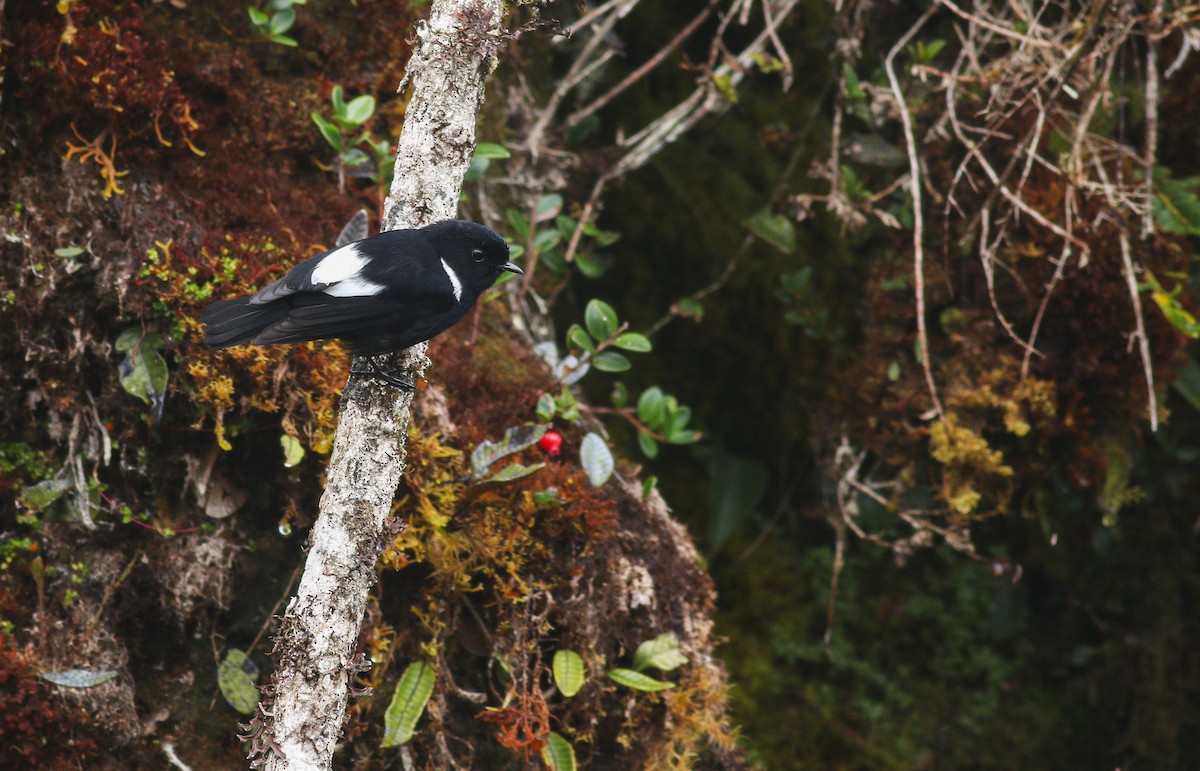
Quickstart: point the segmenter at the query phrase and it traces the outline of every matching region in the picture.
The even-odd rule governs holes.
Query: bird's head
[[[465,283],[469,283],[481,290],[489,286],[505,271],[521,274],[522,269],[510,261],[508,246],[502,237],[492,229],[474,222],[458,220],[448,220],[425,227],[422,231],[435,249],[439,257],[445,261]]]

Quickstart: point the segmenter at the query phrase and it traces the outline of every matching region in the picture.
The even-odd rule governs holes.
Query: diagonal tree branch
[[[261,722],[271,717],[263,746],[265,767],[274,771],[329,770],[345,714],[352,659],[369,590],[375,580],[375,562],[384,544],[383,531],[403,469],[404,446],[413,395],[376,382],[351,379],[345,390],[320,513],[310,536],[310,550],[297,593],[287,608],[274,650],[278,661],[273,709],[258,717]],[[400,140],[393,187],[385,208],[383,229],[415,227],[455,217],[462,180],[474,148],[477,114],[484,95],[484,81],[504,40],[500,0],[433,0],[429,22],[417,25],[418,44],[405,76],[414,89]],[[417,375],[426,362],[424,343],[404,351],[377,357],[376,366]]]

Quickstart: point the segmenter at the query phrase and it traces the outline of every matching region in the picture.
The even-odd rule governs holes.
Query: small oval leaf
[[[507,159],[511,157],[510,151],[503,146],[495,143],[482,142],[477,145],[473,157],[482,159],[491,160]]]
[[[595,352],[595,343],[590,335],[581,327],[577,325],[573,325],[568,331],[568,342],[573,345],[587,352]]]
[[[554,771],[575,771],[577,767],[573,748],[567,739],[555,732],[550,732],[542,749],[542,757],[547,767]]]
[[[299,464],[303,459],[305,455],[305,450],[300,440],[295,437],[285,433],[280,437],[280,441],[284,455],[284,467],[291,468]]]
[[[59,686],[75,688],[91,688],[114,679],[118,673],[113,670],[102,670],[98,671],[78,669],[55,672],[43,672],[39,675],[49,682]]]
[[[368,95],[360,95],[349,102],[346,106],[346,112],[345,117],[346,121],[355,125],[361,125],[367,121],[374,113],[376,106],[376,102],[374,96]]]
[[[485,481],[499,483],[512,481],[526,477],[538,471],[546,465],[543,461],[528,466],[517,463],[510,464]]]
[[[584,683],[585,678],[583,661],[579,654],[572,650],[562,649],[556,652],[553,658],[552,667],[555,683],[561,693],[566,697],[572,697],[578,693]]]
[[[639,671],[652,667],[665,672],[675,669],[687,662],[687,657],[680,651],[678,638],[674,632],[667,632],[641,644],[635,653],[634,662],[634,668]]]
[[[534,218],[536,222],[540,222],[554,218],[561,211],[563,204],[563,199],[561,195],[552,193],[543,196],[536,202],[534,213]]]
[[[665,419],[664,393],[658,386],[652,386],[643,391],[638,401],[637,410],[639,421],[652,428],[659,428]]]
[[[408,666],[398,682],[391,702],[385,714],[385,733],[382,743],[384,748],[402,745],[410,741],[414,734],[416,724],[422,714],[432,694],[437,674],[430,665],[423,661],[417,661]]]
[[[601,437],[594,433],[588,433],[581,442],[580,455],[581,463],[588,475],[590,483],[595,487],[601,486],[607,482],[614,470],[614,459],[607,445]]]
[[[597,299],[591,299],[585,309],[585,325],[589,333],[598,341],[604,341],[611,337],[619,325],[618,319],[614,309],[606,303]]]
[[[639,333],[633,332],[627,332],[618,336],[614,342],[617,347],[632,352],[650,352],[652,349],[652,345],[649,339],[645,336]]]
[[[635,690],[646,692],[655,692],[669,689],[675,687],[674,683],[658,680],[631,669],[618,668],[609,671],[608,676],[615,682]]]
[[[258,669],[240,649],[230,649],[218,667],[217,678],[221,694],[232,707],[242,714],[253,714],[259,698],[259,693],[256,686],[258,679]]]
[[[640,431],[637,435],[639,446],[643,453],[648,458],[653,459],[657,457],[659,450],[658,442],[654,438]]]
[[[613,373],[626,371],[631,368],[631,364],[627,357],[619,353],[612,351],[602,351],[594,356],[592,360],[593,365],[600,371]]]

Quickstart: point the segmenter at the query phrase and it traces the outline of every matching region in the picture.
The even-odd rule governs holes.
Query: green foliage
[[[356,174],[369,177],[377,188],[384,191],[389,188],[394,172],[395,159],[391,142],[386,139],[377,140],[364,127],[376,112],[376,99],[370,95],[360,95],[346,102],[342,87],[336,84],[331,90],[331,100],[332,113],[328,116],[315,111],[311,113],[311,118],[322,136],[335,153],[335,166],[339,176],[339,186],[344,189],[344,179],[347,169]]]
[[[1200,323],[1195,318],[1181,303],[1178,299],[1185,286],[1181,283],[1169,292],[1165,290],[1153,274],[1147,270],[1143,281],[1139,283],[1139,290],[1144,291],[1150,290],[1152,298],[1168,322],[1179,332],[1193,339],[1200,338]]]
[[[671,671],[687,663],[687,659],[680,649],[677,635],[673,632],[667,632],[653,639],[643,642],[635,652],[634,669],[640,672],[648,668],[654,668],[664,672]]]
[[[555,652],[552,663],[552,671],[557,688],[566,697],[572,697],[578,693],[585,681],[585,671],[583,661],[579,654],[569,649],[561,649]]]
[[[580,447],[580,458],[581,464],[588,475],[590,483],[595,487],[599,487],[605,484],[612,475],[615,465],[615,461],[605,441],[597,434],[589,432],[582,441]]]
[[[484,440],[471,453],[471,481],[481,481],[487,474],[489,469],[497,460],[512,455],[536,444],[548,430],[549,425],[542,423],[509,427],[500,441]],[[541,468],[544,464],[527,467],[514,464],[501,471],[489,480],[494,482],[509,481],[526,476]]]
[[[577,768],[575,754],[570,742],[558,733],[551,731],[546,739],[546,743],[542,749],[543,762],[553,771],[573,771]]]
[[[270,0],[265,11],[252,6],[247,9],[251,23],[262,38],[268,42],[291,47],[299,45],[295,39],[285,34],[293,28],[296,18],[296,12],[293,6],[306,4],[307,0]]]
[[[423,713],[432,694],[436,679],[436,671],[425,661],[415,661],[407,667],[397,684],[391,701],[385,714],[385,730],[382,746],[386,748],[403,745],[411,740],[415,732],[416,723]]]
[[[217,678],[219,689],[226,701],[240,713],[248,715],[255,713],[259,695],[257,688],[259,673],[257,666],[240,649],[230,649],[218,667]]]
[[[754,458],[733,455],[718,447],[713,449],[709,464],[709,472],[711,477],[710,496],[711,520],[709,530],[710,548],[714,551],[719,550],[732,535],[755,516],[769,485],[769,475],[764,463]]]
[[[285,433],[280,436],[280,441],[283,451],[285,468],[291,468],[299,464],[303,459],[305,455],[305,450],[301,441],[297,438],[289,434]]]
[[[794,219],[785,215],[764,209],[757,212],[743,222],[754,234],[785,254],[790,254],[796,250],[796,233]]]
[[[167,365],[160,352],[166,343],[157,332],[139,327],[131,327],[122,332],[114,343],[114,349],[127,355],[120,367],[120,382],[126,392],[142,400],[154,408],[157,415],[161,415],[162,408],[166,393],[169,373]]]
[[[1151,202],[1154,222],[1163,231],[1171,234],[1196,236],[1200,234],[1200,196],[1196,195],[1200,187],[1200,177],[1192,177],[1180,179],[1171,179],[1167,169],[1157,168],[1154,175],[1154,196]]]
[[[607,270],[607,264],[597,255],[597,250],[609,246],[619,238],[619,234],[599,229],[591,222],[580,223],[576,219],[561,213],[564,207],[564,200],[556,192],[539,196],[528,216],[517,208],[508,208],[506,216],[519,249],[513,256],[527,255],[527,264],[543,265],[556,275],[566,275],[572,265],[587,278],[600,278]],[[578,229],[579,237],[569,262],[567,250]]]
[[[621,685],[643,692],[657,692],[675,687],[674,683],[657,679],[645,674],[644,670],[652,668],[665,672],[671,671],[687,663],[687,657],[680,651],[678,637],[672,632],[668,632],[641,643],[635,653],[633,669],[615,668],[608,671],[609,678]]]
[[[784,317],[788,322],[802,328],[807,336],[816,339],[824,338],[827,334],[830,315],[830,310],[828,300],[815,291],[812,282],[813,265],[806,265],[793,272],[780,275],[781,286],[777,294],[787,307]]]
[[[680,404],[675,396],[666,394],[657,386],[651,386],[643,391],[638,400],[636,410],[638,429],[638,440],[641,450],[649,459],[657,456],[660,442],[676,445],[682,445],[697,442],[702,437],[701,433],[689,427],[692,411],[689,407]]]
[[[618,684],[634,690],[645,692],[656,692],[674,688],[675,684],[671,682],[659,680],[632,669],[620,668],[615,668],[608,671],[608,677]]]

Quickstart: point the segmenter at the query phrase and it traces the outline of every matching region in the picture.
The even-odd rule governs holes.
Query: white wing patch
[[[441,258],[441,263],[451,283],[454,296],[456,301],[461,301],[463,289],[462,284],[457,274],[445,260]]]
[[[362,271],[369,261],[367,257],[359,251],[356,244],[350,244],[332,252],[321,261],[311,274],[310,279],[314,285],[327,285],[321,292],[334,297],[352,297],[377,295],[385,289],[383,285],[369,280],[362,276]]]

